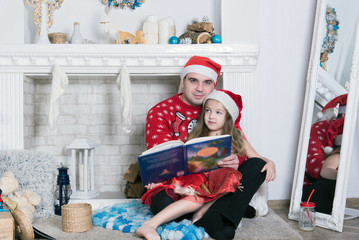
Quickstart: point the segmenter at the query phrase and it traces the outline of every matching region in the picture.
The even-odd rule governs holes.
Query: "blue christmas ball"
[[[212,43],[221,43],[222,39],[221,41],[221,36],[217,35],[214,35],[214,37],[213,35],[211,39]]]
[[[178,37],[174,36],[172,36],[171,38],[170,36],[169,43],[170,44],[179,44],[179,40]]]

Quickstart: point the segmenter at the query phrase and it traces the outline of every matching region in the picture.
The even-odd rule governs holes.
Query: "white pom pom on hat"
[[[328,146],[324,147],[324,153],[328,155],[329,154],[333,151],[333,148]]]

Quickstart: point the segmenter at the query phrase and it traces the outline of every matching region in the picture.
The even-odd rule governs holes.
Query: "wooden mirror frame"
[[[308,67],[306,88],[299,142],[298,147],[290,206],[288,218],[292,220],[299,220],[300,202],[301,202],[303,185],[310,132],[312,122],[317,83],[318,83],[318,72],[321,46],[322,42],[322,32],[325,27],[325,15],[327,2],[324,0],[317,0],[316,13],[310,59]],[[350,80],[350,87],[347,102],[346,113],[339,166],[336,184],[336,189],[334,197],[332,215],[317,212],[316,217],[316,226],[318,226],[342,232],[344,217],[351,157],[352,153],[354,134],[356,123],[359,98],[359,87],[358,83],[359,77],[359,38],[358,29],[359,23],[357,23],[355,46],[352,61]]]

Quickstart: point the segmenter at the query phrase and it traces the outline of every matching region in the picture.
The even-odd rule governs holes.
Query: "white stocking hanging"
[[[53,69],[52,76],[53,74],[52,85],[49,114],[49,125],[50,129],[54,129],[59,113],[59,99],[61,95],[65,93],[66,88],[68,85],[68,78],[65,72],[57,65],[55,65]]]
[[[121,117],[121,122],[123,129],[123,131],[127,134],[131,133],[132,112],[132,94],[130,76],[129,74],[126,66],[123,66],[120,71],[120,73],[116,81],[118,89],[119,89],[120,93],[120,97]]]

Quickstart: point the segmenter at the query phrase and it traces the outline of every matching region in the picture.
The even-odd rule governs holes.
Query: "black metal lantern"
[[[65,167],[61,164],[61,168],[58,168],[59,173],[57,179],[57,184],[56,188],[55,195],[59,202],[59,204],[55,206],[55,214],[57,215],[61,215],[61,207],[69,202],[72,191],[71,189],[69,176],[67,171],[68,169],[69,168]]]

